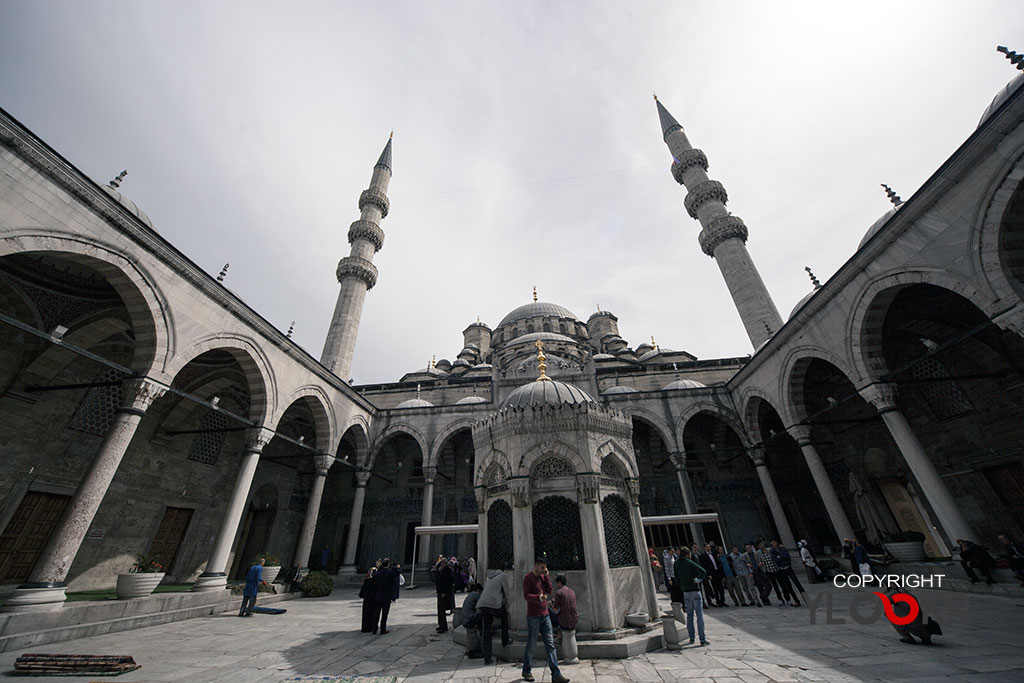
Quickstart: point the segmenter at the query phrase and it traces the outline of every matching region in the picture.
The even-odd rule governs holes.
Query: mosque
[[[994,546],[998,533],[1024,534],[1024,77],[1018,74],[986,108],[976,129],[906,201],[889,190],[892,207],[873,223],[848,261],[782,317],[747,250],[748,226],[727,210],[727,189],[709,174],[713,152],[697,149],[661,101],[655,111],[686,213],[700,224],[699,248],[716,262],[751,342],[749,357],[701,359],[653,340],[624,340],[613,310],[572,311],[524,289],[524,302],[492,326],[478,319],[464,329],[462,348],[385,384],[351,386],[348,380],[362,310],[379,274],[372,260],[384,243],[393,161],[389,139],[357,204],[360,213],[347,232],[352,251],[338,263],[339,296],[321,356],[313,357],[174,247],[115,181],[96,183],[6,112],[0,110],[0,439],[0,579],[6,611],[61,608],[67,592],[110,587],[139,555],[160,558],[170,583],[194,583],[196,590],[220,589],[260,552],[278,553],[284,566],[325,566],[344,580],[384,554],[411,565],[440,554],[478,557],[482,567],[526,564],[537,553],[548,553],[554,570],[600,573],[612,580],[581,599],[597,630],[644,606],[647,590],[619,599],[616,582],[642,577],[646,550],[703,538],[731,544],[762,536],[833,551],[845,537],[878,544],[910,530],[923,533],[928,557],[950,557],[959,537]],[[716,512],[720,524],[643,525],[647,517]],[[438,535],[416,541],[415,527],[478,524],[481,535]],[[1024,68],[1021,57],[1004,49],[1016,69]]]

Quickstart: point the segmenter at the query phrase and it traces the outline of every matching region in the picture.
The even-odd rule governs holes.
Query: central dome
[[[500,408],[523,408],[547,405],[579,404],[596,402],[586,392],[572,385],[552,380],[545,381],[534,381],[519,387],[510,394],[502,403]]]
[[[576,315],[564,307],[557,304],[545,302],[533,302],[518,307],[506,315],[501,321],[498,326],[499,327],[522,320],[539,317],[554,317],[574,320],[579,321]]]

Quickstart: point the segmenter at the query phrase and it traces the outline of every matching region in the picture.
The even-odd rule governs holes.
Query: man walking
[[[694,622],[696,619],[696,635],[699,635],[701,647],[709,644],[705,634],[701,594],[699,585],[703,582],[707,575],[707,571],[690,559],[690,550],[683,547],[680,557],[675,562],[675,579],[684,597],[684,602],[687,618],[687,629],[690,645],[695,643],[695,627]]]
[[[265,561],[265,557],[260,557],[256,563],[247,571],[245,579],[245,586],[243,592],[243,597],[239,615],[241,617],[248,617],[252,615],[255,606],[258,593],[259,585],[265,583],[262,578],[263,568]]]
[[[764,542],[760,541],[758,544],[757,556],[758,564],[762,571],[774,590],[779,602],[780,607],[784,606],[788,597],[788,592],[784,592],[781,587],[778,568],[770,552],[766,547]]]
[[[547,601],[552,592],[552,584],[548,572],[546,559],[537,558],[532,571],[525,576],[523,582],[523,593],[527,606],[527,636],[524,649],[522,677],[525,681],[535,681],[532,672],[532,651],[539,631],[542,638],[552,676],[552,683],[568,683],[569,679],[562,675],[558,666],[552,626],[548,612]]]
[[[505,575],[500,569],[489,570],[486,583],[476,605],[481,615],[482,621],[481,645],[485,664],[493,664],[492,645],[492,632],[493,622],[496,617],[500,619],[502,645],[507,647],[509,643],[508,592],[505,581]]]

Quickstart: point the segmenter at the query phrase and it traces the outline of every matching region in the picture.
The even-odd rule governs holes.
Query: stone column
[[[370,471],[360,469],[355,472],[356,482],[355,496],[350,517],[349,530],[345,550],[343,563],[339,570],[338,575],[356,572],[356,554],[360,529],[366,489],[368,481],[371,475]]]
[[[934,512],[951,547],[956,548],[956,539],[976,539],[973,530],[962,514],[955,501],[905,417],[896,405],[897,385],[889,383],[876,383],[860,389],[859,393],[874,406],[881,416],[918,484],[920,492],[928,502]]]
[[[66,578],[88,530],[143,416],[154,400],[163,395],[167,388],[146,378],[140,378],[127,383],[124,399],[97,453],[63,513],[60,521],[40,555],[26,583],[20,586],[6,601],[0,610],[7,612],[51,610],[59,609],[65,599]]]
[[[611,572],[608,560],[601,512],[599,505],[599,474],[577,474],[577,496],[584,548],[584,553],[591,605],[593,630],[611,630],[623,625],[616,617],[611,581]]]
[[[784,512],[772,479],[765,462],[765,451],[763,445],[756,445],[749,448],[748,452],[754,464],[763,488],[776,527],[780,536],[780,541],[786,548],[796,548],[796,542],[789,524]]]
[[[238,531],[253,480],[263,448],[270,442],[274,435],[272,430],[264,428],[256,428],[248,434],[247,443],[237,475],[232,493],[204,571],[197,579],[193,587],[194,591],[216,590],[225,588],[227,583],[226,571],[231,548]]]
[[[796,440],[804,456],[834,530],[840,543],[845,539],[851,539],[855,538],[852,526],[816,449],[811,441],[811,428],[805,425],[795,425],[788,430]]]
[[[476,540],[477,552],[475,556],[477,563],[477,582],[484,584],[490,567],[487,546],[488,531],[487,522],[487,486],[476,486],[474,490],[478,515],[478,532]]]
[[[697,507],[691,481],[685,466],[685,453],[679,452],[673,455],[673,462],[675,466],[676,472],[682,495],[684,507],[685,514],[697,514]],[[703,548],[705,541],[702,528],[699,523],[693,523],[689,525],[692,539]]]
[[[315,474],[312,484],[305,517],[299,539],[293,564],[297,567],[307,567],[309,561],[327,473],[334,462],[335,458],[326,454],[320,453],[314,456]]]
[[[421,526],[430,526],[432,522],[432,515],[434,484],[434,479],[436,475],[436,467],[427,467],[423,469],[425,481],[421,518]],[[425,536],[421,540],[419,547],[419,556],[418,561],[422,564],[427,564],[431,563],[431,545],[429,536]]]
[[[642,517],[640,507],[640,485],[637,479],[627,478],[626,482],[630,505],[630,514],[641,578],[645,593],[648,612],[652,621],[657,620],[660,613],[657,595],[657,591],[648,559],[645,531],[642,522]]]
[[[508,587],[510,594],[510,628],[519,631],[526,631],[526,609],[522,594],[522,587],[525,574],[533,570],[534,562],[534,544],[532,530],[532,511],[529,481],[528,477],[512,477],[508,479],[513,507],[514,563],[514,570],[508,573]]]

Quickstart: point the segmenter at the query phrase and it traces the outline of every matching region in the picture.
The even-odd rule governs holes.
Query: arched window
[[[550,332],[552,331],[551,326],[549,323],[545,322],[542,326],[542,330],[545,332]]]
[[[920,382],[917,386],[922,397],[939,420],[951,419],[974,411],[974,407],[959,383],[953,379],[943,363],[933,358],[927,358],[914,365],[911,370],[914,379]]]
[[[535,328],[534,325],[530,324],[528,325],[527,326],[527,334],[531,334],[535,332]]]
[[[227,418],[220,412],[211,410],[206,413],[202,419],[200,425],[202,432],[196,435],[193,441],[188,457],[191,460],[211,465],[216,465],[223,447],[226,434],[223,430],[227,428]]]
[[[638,566],[634,537],[627,504],[622,497],[616,494],[612,494],[605,497],[601,502],[601,509],[606,549],[610,567]]]
[[[95,377],[92,383],[97,385],[106,384],[101,386],[93,386],[88,391],[68,425],[69,428],[101,436],[106,435],[114,419],[122,400],[122,391],[121,382],[126,379],[125,375],[117,370],[111,368],[105,370]]]
[[[570,499],[560,496],[549,496],[537,501],[533,506],[532,515],[535,557],[547,557],[549,570],[585,570],[585,558],[578,504]]]
[[[487,513],[487,533],[488,569],[506,569],[511,567],[513,563],[513,542],[512,509],[506,501],[500,499],[493,502]]]

